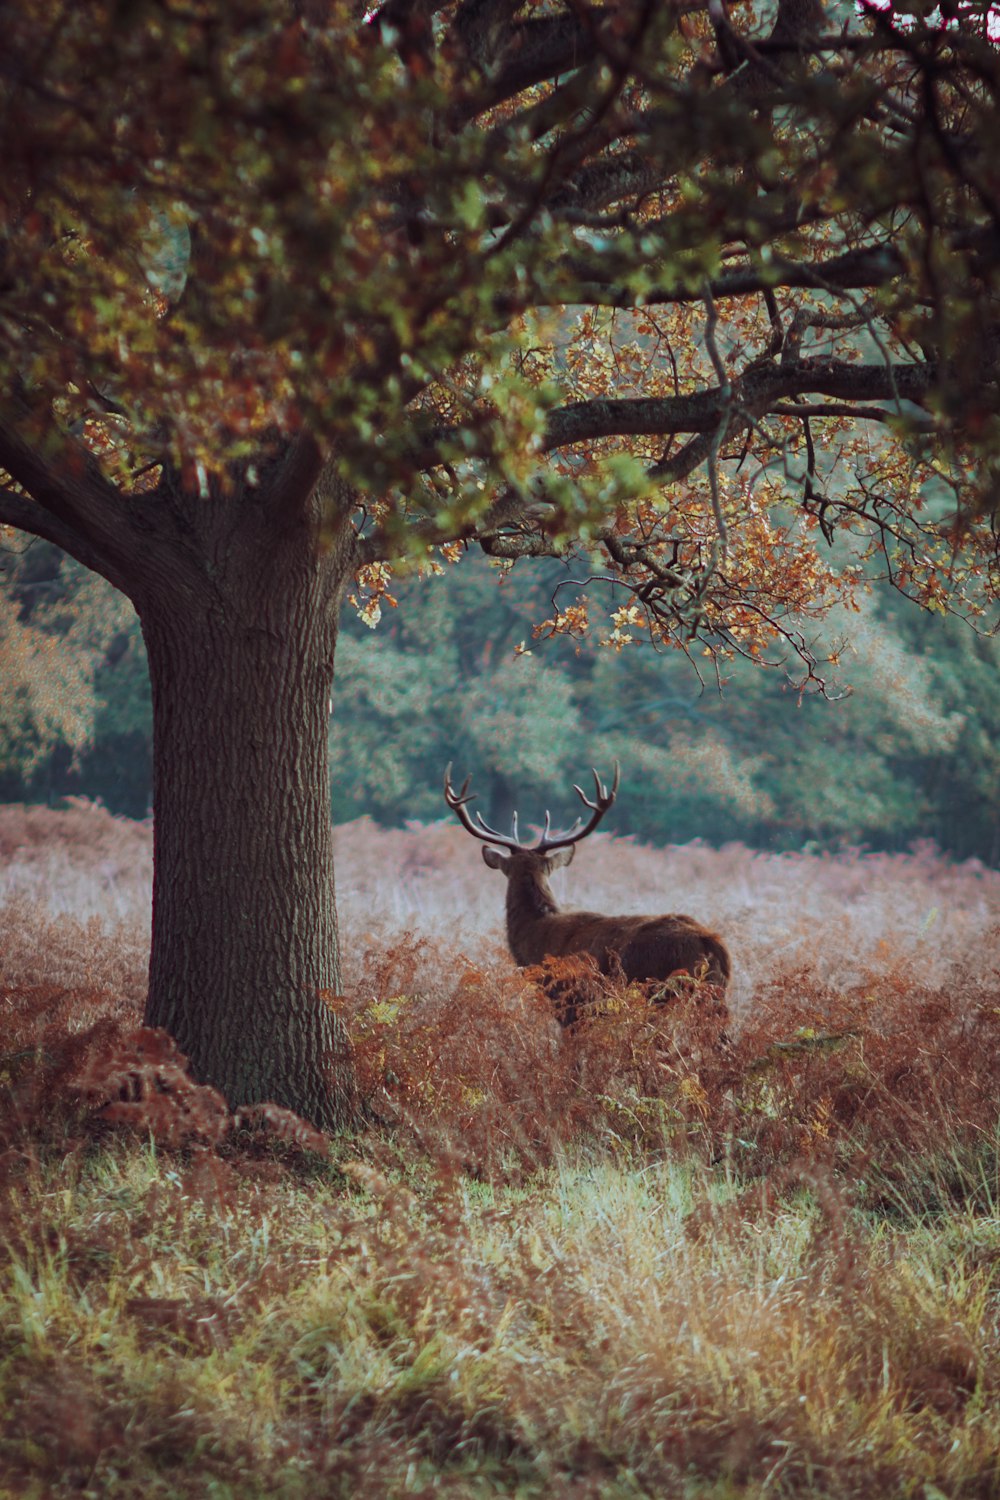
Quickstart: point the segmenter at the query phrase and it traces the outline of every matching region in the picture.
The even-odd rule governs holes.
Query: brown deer
[[[467,808],[476,795],[469,792],[470,776],[456,793],[447,767],[444,784],[444,798],[468,832],[484,843],[483,858],[488,867],[503,871],[507,879],[506,914],[509,949],[518,967],[540,965],[547,956],[590,955],[603,975],[621,972],[627,981],[664,981],[681,972],[704,979],[724,990],[732,968],[725,942],[693,918],[681,914],[612,917],[586,911],[560,911],[547,879],[551,872],[572,862],[576,845],[592,833],[616,799],[621,769],[616,761],[613,784],[607,789],[594,769],[595,799],[589,799],[579,785],[573,786],[590,814],[585,824],[581,816],[565,833],[553,833],[548,810],[540,839],[530,847],[519,842],[515,811],[510,838],[491,828],[478,812],[474,822]],[[568,1025],[575,1019],[575,1007],[568,1006],[561,1018]]]

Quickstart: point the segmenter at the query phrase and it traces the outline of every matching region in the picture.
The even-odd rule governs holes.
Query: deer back
[[[506,908],[508,943],[516,963],[522,967],[540,964],[545,958],[589,953],[605,975],[621,970],[629,981],[664,980],[682,970],[723,986],[729,981],[731,966],[728,950],[720,938],[693,918],[679,913],[659,916],[609,916],[587,911],[561,911],[547,879],[550,870],[569,863],[575,850],[571,847],[549,856],[525,849],[506,856],[484,847],[483,858],[489,866],[503,870],[508,879]]]

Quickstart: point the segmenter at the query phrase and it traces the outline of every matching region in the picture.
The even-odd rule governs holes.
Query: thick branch
[[[571,215],[573,211],[593,212],[626,199],[634,200],[655,190],[662,181],[662,166],[635,152],[628,151],[590,161],[566,180],[559,190],[553,193],[548,205],[554,218]]]
[[[679,454],[655,472],[661,477],[682,477],[703,462],[708,452],[700,437],[714,434],[727,401],[732,405],[734,431],[740,424],[740,415],[757,418],[775,410],[782,415],[810,414],[809,408],[785,411],[779,403],[810,394],[830,397],[842,403],[834,409],[814,410],[811,415],[845,416],[855,413],[859,419],[887,420],[891,412],[869,407],[875,401],[893,402],[898,417],[900,399],[920,406],[941,375],[937,363],[889,364],[860,364],[816,358],[778,363],[769,361],[734,379],[728,398],[718,385],[675,397],[643,398],[600,397],[566,404],[549,412],[544,452],[603,437],[651,435],[690,435],[690,461]],[[407,450],[407,460],[414,469],[429,470],[441,463],[441,451],[454,444],[462,429],[429,424],[414,431],[413,447]],[[521,502],[508,490],[498,499],[494,525],[502,525]],[[485,464],[490,460],[486,449],[479,455]]]
[[[565,557],[568,550],[566,542],[561,544],[538,532],[492,534],[473,538],[486,555],[495,558],[514,561],[527,557]]]
[[[292,441],[274,474],[270,477],[265,490],[265,502],[278,514],[302,513],[322,472],[323,455],[318,443],[309,431],[300,434]]]
[[[25,496],[6,489],[0,489],[0,524],[7,525],[55,545],[89,569],[104,574],[117,588],[123,585],[104,568],[104,562],[75,530]]]
[[[583,25],[577,17],[566,14],[525,20],[506,30],[504,56],[485,88],[471,96],[461,112],[464,119],[470,119],[538,84],[576,70],[590,62],[599,54],[594,28]],[[609,13],[606,7],[594,7],[592,17],[599,24]]]
[[[104,477],[92,456],[79,444],[65,439],[56,462],[46,459],[22,439],[8,411],[0,420],[0,466],[27,492],[34,504],[13,505],[20,497],[6,490],[3,502],[5,513],[13,518],[15,510],[20,518],[9,523],[52,541],[129,595],[132,566],[131,531],[125,503],[114,486]]]
[[[729,397],[717,386],[683,396],[658,398],[598,398],[570,403],[549,413],[544,450],[548,451],[601,437],[714,433],[727,401],[751,414],[764,414],[776,401],[798,395],[816,394],[857,402],[905,400],[920,404],[937,379],[937,366],[930,363],[889,366],[885,364],[855,364],[827,359],[805,359],[780,366],[770,363],[751,371],[734,382]]]

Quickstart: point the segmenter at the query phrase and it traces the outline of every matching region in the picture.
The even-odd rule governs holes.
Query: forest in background
[[[332,811],[336,823],[367,814],[386,827],[439,818],[444,764],[471,772],[485,817],[505,827],[515,805],[528,820],[572,802],[571,784],[591,766],[622,762],[623,791],[615,811],[615,830],[656,844],[737,840],[764,849],[903,849],[925,838],[951,856],[1000,863],[1000,643],[961,620],[921,610],[886,585],[873,585],[857,613],[834,613],[817,631],[817,654],[831,658],[828,697],[798,697],[781,671],[734,657],[721,684],[698,651],[654,650],[614,625],[615,592],[606,591],[607,616],[582,640],[532,633],[579,595],[582,574],[557,563],[503,570],[471,554],[439,576],[395,579],[377,625],[364,607],[346,611],[338,658],[335,716],[331,719]],[[48,544],[23,540],[0,551],[0,644],[5,686],[0,702],[0,800],[58,804],[68,795],[99,799],[113,812],[145,817],[151,796],[151,715],[145,655],[137,620],[124,598]]]

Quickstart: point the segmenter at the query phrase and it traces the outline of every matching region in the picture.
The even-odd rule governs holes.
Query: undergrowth
[[[401,914],[369,900],[362,925],[345,904],[350,986],[340,1002],[372,1123],[358,1136],[329,1141],[282,1109],[231,1111],[215,1091],[193,1082],[173,1042],[141,1026],[144,917],[121,900],[105,921],[93,914],[102,883],[128,888],[121,852],[139,846],[146,830],[78,806],[61,845],[59,814],[0,816],[0,1154],[0,1495],[20,1496],[572,1496],[990,1496],[1000,1493],[1000,1110],[1000,883],[987,871],[946,866],[925,850],[906,860],[798,860],[801,911],[743,912],[755,859],[746,851],[690,852],[718,904],[697,911],[726,933],[740,972],[729,1014],[708,987],[680,987],[657,1006],[637,987],[588,976],[576,1026],[557,1025],[551,995],[584,982],[570,964],[520,974],[497,945],[495,926],[469,924],[460,952],[436,916],[418,920],[449,863],[443,828],[377,836],[361,874],[414,887]],[[604,876],[658,856],[605,843]],[[787,877],[781,862],[757,881],[771,895]],[[67,891],[86,890],[79,918],[66,914]],[[88,875],[86,817],[95,819],[93,866]],[[618,892],[622,910],[661,905]]]

